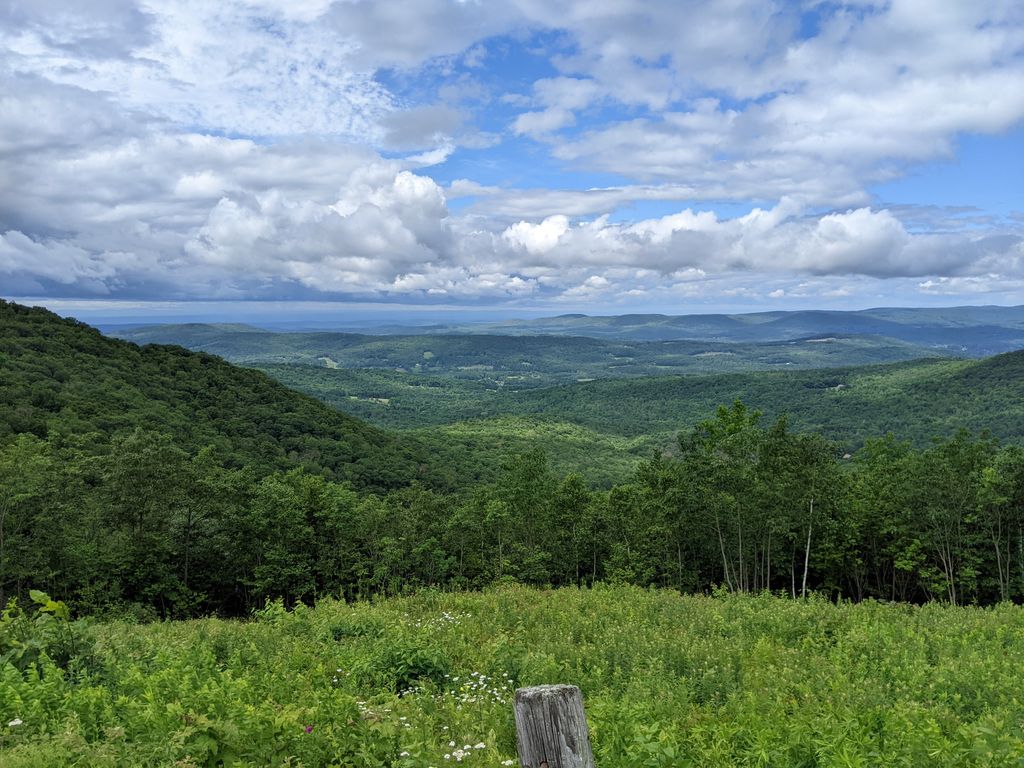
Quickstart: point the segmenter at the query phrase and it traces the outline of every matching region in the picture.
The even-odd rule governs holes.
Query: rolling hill
[[[43,310],[0,301],[0,443],[26,432],[51,441],[85,440],[101,453],[114,437],[139,427],[172,435],[177,445],[192,452],[210,444],[227,463],[266,470],[299,466],[366,489],[381,490],[404,485],[418,477],[436,481],[451,468],[432,465],[430,455],[412,441],[385,432],[287,388],[261,372],[232,366],[219,358],[178,347],[137,345],[105,337],[93,328]]]
[[[308,366],[268,366],[263,370],[282,382],[373,423],[394,428],[417,428],[420,434],[461,422],[486,422],[508,416],[548,422],[564,422],[602,435],[641,441],[630,445],[633,452],[674,445],[676,434],[712,414],[717,406],[739,399],[773,418],[786,413],[796,428],[818,431],[852,450],[867,437],[889,433],[923,446],[934,436],[949,436],[962,428],[977,432],[985,430],[1006,441],[1024,443],[1024,350],[978,360],[922,360],[895,364],[828,369],[598,380],[528,390],[492,389],[475,382],[386,371],[333,370]]]
[[[923,359],[883,365],[735,372],[698,375],[664,375],[672,358],[720,361],[739,347],[762,357],[834,354],[838,363],[851,347],[864,353],[863,338],[845,348],[842,337],[752,346],[708,342],[630,343],[581,337],[494,337],[490,336],[388,337],[330,333],[272,333],[237,325],[156,326],[139,330],[137,337],[183,341],[236,356],[264,373],[237,368],[211,355],[163,345],[142,346],[103,337],[88,326],[41,311],[4,303],[0,317],[0,403],[5,404],[0,440],[18,431],[53,437],[91,432],[100,443],[139,425],[173,434],[184,448],[212,445],[237,463],[269,468],[299,466],[370,489],[395,488],[416,479],[441,488],[488,480],[509,456],[536,446],[546,448],[556,472],[580,471],[590,482],[606,485],[622,478],[643,458],[674,447],[677,434],[713,413],[716,406],[739,399],[773,418],[786,412],[797,429],[816,430],[853,450],[867,437],[892,432],[919,445],[962,428],[987,431],[1007,441],[1024,442],[1024,351],[978,360]],[[578,375],[608,369],[630,371],[605,378]],[[538,370],[534,379],[523,378],[523,364]],[[891,348],[879,343],[883,360]],[[308,364],[274,362],[282,358]]]
[[[678,374],[845,366],[906,360],[936,356],[938,352],[904,342],[872,336],[835,335],[753,343],[682,340],[627,341],[576,336],[471,335],[467,334],[388,336],[327,332],[269,332],[246,326],[186,325],[149,326],[116,332],[118,336],[138,343],[174,344],[224,357],[231,362],[249,365],[296,363],[343,369],[379,369],[421,374],[444,374],[458,379],[520,389],[588,379]]]

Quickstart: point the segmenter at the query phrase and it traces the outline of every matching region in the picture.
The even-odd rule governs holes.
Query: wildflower
[[[305,726],[305,732],[308,734],[312,733],[315,727],[311,724]]]
[[[476,744],[473,748],[476,749],[482,749],[486,748],[486,744],[482,742]]]
[[[514,765],[515,761],[512,759],[508,759],[501,762],[502,767],[503,766],[510,766]]]
[[[12,728],[17,727],[23,724],[23,722],[20,718],[16,718],[8,722],[8,727]]]

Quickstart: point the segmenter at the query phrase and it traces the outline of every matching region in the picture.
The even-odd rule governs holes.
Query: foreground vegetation
[[[0,760],[6,768],[93,766],[321,765],[414,768],[451,765],[508,766],[515,756],[511,695],[515,687],[557,681],[576,683],[583,691],[598,766],[621,768],[696,766],[1011,766],[1024,757],[1024,613],[1006,604],[990,609],[796,601],[765,595],[680,596],[677,592],[600,586],[546,591],[510,586],[475,594],[423,594],[355,605],[329,600],[290,612],[272,604],[247,622],[210,619],[140,626],[118,623],[77,628],[77,652],[19,666],[0,662]]]

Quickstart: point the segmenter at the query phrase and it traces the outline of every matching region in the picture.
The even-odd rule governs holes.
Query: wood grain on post
[[[570,685],[544,685],[516,690],[514,709],[519,760],[522,768],[595,768],[581,694],[578,687]]]

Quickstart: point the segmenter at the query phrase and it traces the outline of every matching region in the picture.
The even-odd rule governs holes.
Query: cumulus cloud
[[[996,295],[1024,282],[1024,221],[985,213],[875,205],[869,186],[920,162],[952,155],[959,134],[1005,132],[1024,119],[1024,11],[1015,3],[921,4],[912,0],[860,5],[657,0],[641,3],[517,0],[507,3],[296,0],[159,0],[41,1],[0,7],[0,289],[7,295],[208,298],[404,297],[427,301],[667,302],[717,295],[744,299],[857,298],[885,283],[925,295]],[[482,151],[500,142],[523,142],[538,164],[613,174],[613,187],[546,188],[544,174],[522,176],[537,186],[509,187]],[[505,96],[485,70],[515,44],[537,46],[557,70],[528,77]],[[741,216],[712,211],[720,201],[766,201]],[[446,162],[461,176],[445,186],[427,174]],[[630,204],[658,203],[658,215],[628,216]],[[491,121],[481,107],[493,101],[506,111]]]
[[[0,162],[18,178],[37,177],[22,188],[0,190],[5,229],[0,246],[0,278],[7,292],[140,298],[153,294],[178,298],[369,297],[522,300],[545,298],[560,302],[672,300],[714,293],[736,297],[849,295],[840,278],[916,279],[915,289],[928,293],[995,285],[993,274],[1004,280],[1024,279],[1024,239],[1019,232],[912,232],[889,210],[863,207],[815,213],[793,198],[731,218],[691,208],[634,222],[567,212],[515,220],[477,213],[451,214],[447,190],[400,159],[386,159],[363,147],[315,141],[270,144],[190,133],[168,134],[141,129],[98,145],[85,135],[79,145],[4,157]],[[450,193],[492,199],[496,190],[465,180],[451,184]],[[636,194],[617,190],[597,190],[604,204]],[[559,203],[549,192],[534,209]],[[825,282],[809,284],[798,275],[818,275]],[[101,112],[107,107],[101,99],[91,106]],[[741,275],[760,275],[747,284]]]
[[[514,224],[506,229],[502,234],[503,238],[513,245],[520,246],[531,254],[542,254],[551,250],[558,244],[559,238],[568,231],[569,225],[568,218],[560,214],[548,218],[536,224],[523,221]]]
[[[588,99],[639,107],[639,114],[575,130],[575,106],[553,100],[550,109],[525,111],[515,120],[514,129],[549,140],[554,156],[577,167],[619,173],[635,179],[689,184],[704,199],[774,199],[787,194],[817,205],[841,205],[867,201],[866,186],[899,173],[910,163],[951,156],[958,133],[1008,130],[1024,118],[1024,16],[1018,4],[995,2],[945,4],[941,9],[913,0],[860,4],[790,4],[735,0],[725,3],[660,2],[607,4],[598,11],[569,2],[531,5],[529,11],[553,24],[564,18],[578,49],[559,60],[565,78],[591,85]],[[809,16],[819,27],[808,38],[798,33]]]
[[[595,81],[588,79],[560,77],[540,79],[534,83],[534,101],[544,108],[539,110],[521,113],[514,121],[512,128],[516,134],[540,137],[576,123],[575,112],[587,107],[599,98],[602,90]]]

